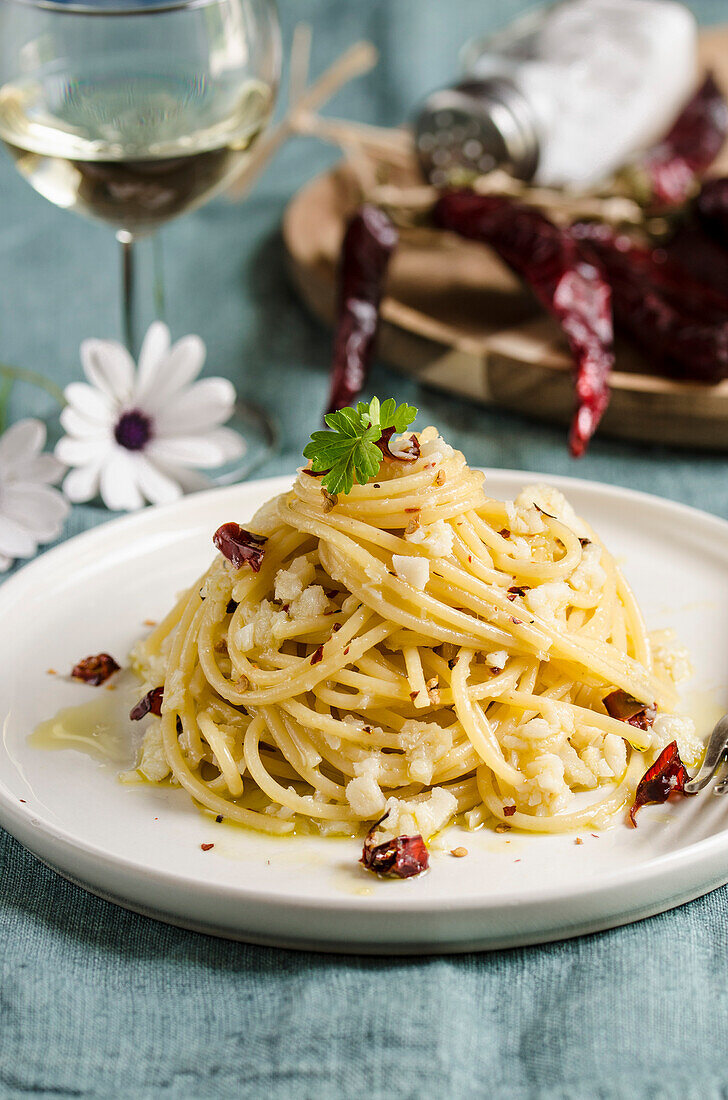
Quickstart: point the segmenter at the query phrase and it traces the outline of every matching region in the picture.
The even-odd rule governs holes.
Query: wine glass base
[[[245,449],[242,455],[233,461],[213,470],[205,470],[204,474],[211,486],[222,486],[231,485],[245,480],[250,477],[278,450],[280,433],[276,421],[261,407],[251,402],[238,400],[234,407],[233,413],[225,426],[233,429],[241,435],[245,443]]]

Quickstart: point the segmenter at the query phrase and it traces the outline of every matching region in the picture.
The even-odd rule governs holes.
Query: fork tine
[[[706,786],[714,777],[728,748],[728,715],[724,715],[717,723],[710,737],[704,758],[698,773],[684,785],[685,793],[691,795],[696,794]],[[724,793],[728,788],[728,784],[725,780],[716,786],[716,793]]]

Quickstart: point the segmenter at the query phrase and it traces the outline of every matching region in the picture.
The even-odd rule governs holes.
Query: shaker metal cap
[[[539,146],[536,127],[527,101],[510,81],[500,78],[478,81],[471,80],[433,92],[424,102],[414,121],[416,149],[424,174],[434,186],[445,186],[461,171],[481,175],[497,167],[502,167],[518,178],[526,180],[532,178],[538,164]]]

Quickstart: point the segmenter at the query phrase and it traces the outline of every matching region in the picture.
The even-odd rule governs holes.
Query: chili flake
[[[636,827],[636,812],[644,805],[650,803],[664,803],[672,793],[683,793],[685,784],[689,777],[680,757],[676,740],[672,741],[660,754],[656,761],[646,772],[638,784],[634,801],[629,814],[632,825]]]
[[[247,562],[255,573],[260,570],[264,553],[264,545],[267,541],[266,537],[254,534],[244,529],[238,524],[234,522],[229,522],[218,528],[213,537],[213,542],[216,547],[231,563],[238,570]]]
[[[129,714],[130,719],[134,721],[140,720],[150,713],[160,717],[163,698],[163,687],[159,686],[148,691],[135,705],[131,710]]]
[[[603,699],[604,706],[610,716],[616,719],[627,723],[638,729],[647,730],[651,728],[656,716],[656,705],[643,703],[639,701],[621,689],[617,689]]]
[[[388,815],[386,814],[370,828],[365,838],[360,862],[368,869],[380,875],[391,875],[402,878],[415,876],[427,869],[429,864],[429,854],[423,838],[420,834],[409,836],[399,836],[378,845],[374,844],[374,833]]]
[[[112,675],[119,670],[120,666],[113,657],[106,653],[102,653],[95,656],[90,656],[83,659],[74,666],[71,673],[72,677],[96,687],[103,683]]]

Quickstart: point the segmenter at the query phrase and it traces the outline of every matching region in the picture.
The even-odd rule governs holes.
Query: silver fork
[[[714,729],[709,740],[704,759],[698,772],[694,777],[685,783],[684,790],[685,794],[692,795],[696,794],[700,791],[713,779],[725,756],[728,751],[728,713],[720,719]],[[721,795],[728,791],[728,776],[715,785],[714,794]]]

